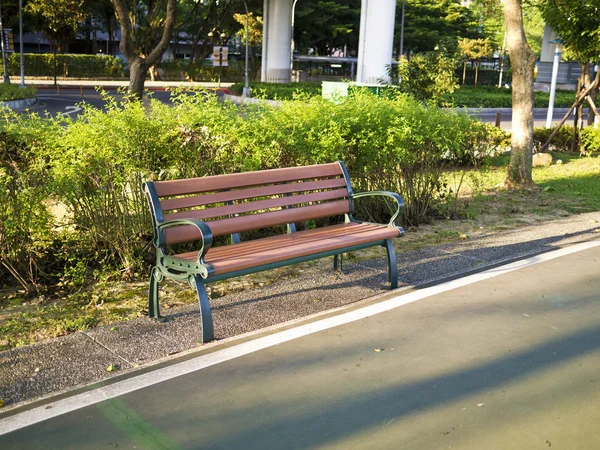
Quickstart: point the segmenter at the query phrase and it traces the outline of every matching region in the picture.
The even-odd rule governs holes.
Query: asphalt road
[[[479,449],[547,448],[600,449],[600,311],[597,263],[600,256],[600,241],[590,241],[441,284],[394,296],[372,304],[245,341],[105,386],[41,405],[0,422],[6,433],[0,439],[3,449],[75,449],[120,448],[168,449],[432,449],[436,448]]]
[[[33,112],[42,115],[49,115],[53,117],[61,115],[67,115],[76,118],[82,112],[81,103],[86,103],[98,108],[105,109],[106,103],[101,93],[93,89],[66,88],[61,87],[60,92],[52,88],[39,89],[38,94],[38,104],[25,110],[20,110],[20,112]],[[146,96],[157,99],[167,104],[171,104],[171,91],[165,90],[156,90],[151,92]],[[113,89],[106,91],[112,96],[118,99],[122,99],[123,95]]]

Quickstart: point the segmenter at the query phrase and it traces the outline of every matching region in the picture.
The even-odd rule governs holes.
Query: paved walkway
[[[309,270],[297,277],[262,286],[256,288],[214,299],[212,303],[217,343],[199,346],[200,324],[197,304],[163,310],[169,320],[163,324],[144,317],[116,325],[94,329],[0,353],[0,397],[5,405],[0,411],[0,416],[12,408],[40,397],[137,371],[180,355],[221,345],[240,335],[321,314],[329,314],[332,309],[373,301],[374,296],[387,296],[385,259],[345,263],[343,275],[327,270],[319,271]],[[424,286],[534,254],[600,237],[600,212],[575,216],[509,231],[493,232],[470,240],[403,253],[401,238],[397,243],[400,289]],[[106,372],[110,364],[119,369],[114,372]],[[181,284],[181,290],[189,288]]]
[[[593,240],[423,289],[394,294],[389,298],[330,317],[323,318],[190,358],[96,389],[89,388],[73,397],[45,402],[36,408],[0,420],[0,441],[5,449],[95,449],[99,448],[192,449],[298,449],[321,448],[342,449],[525,448],[600,449],[600,314],[598,264],[600,257],[600,240]]]

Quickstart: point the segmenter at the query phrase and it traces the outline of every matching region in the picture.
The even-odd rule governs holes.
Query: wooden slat
[[[346,199],[314,205],[287,209],[276,211],[212,221],[209,224],[214,236],[224,235],[279,225],[332,216],[346,214],[349,210],[349,203]],[[194,226],[179,226],[165,229],[165,234],[166,244],[172,244],[186,242],[200,239],[200,233]]]
[[[310,242],[318,240],[338,234],[342,231],[348,235],[356,235],[366,231],[373,225],[367,224],[360,224],[351,222],[308,230],[304,230],[299,232],[275,236],[268,238],[242,242],[235,245],[226,245],[209,250],[212,259],[221,259],[236,256],[240,256],[259,251],[267,251],[276,247],[288,245],[297,239],[302,235],[302,242]],[[192,252],[192,254],[197,256],[197,252]],[[193,255],[192,259],[196,258]]]
[[[166,199],[161,201],[161,210],[166,211],[209,205],[216,203],[223,203],[259,197],[294,193],[306,191],[328,189],[347,186],[343,178],[324,179],[324,180],[272,185],[231,191],[226,191],[196,196],[171,199]]]
[[[256,211],[266,210],[271,208],[284,207],[307,203],[338,199],[349,196],[346,188],[308,194],[280,197],[266,200],[262,200],[218,207],[201,209],[168,214],[164,215],[165,221],[180,219],[195,219],[202,220],[211,218],[222,217]]]
[[[207,192],[277,183],[338,176],[343,175],[340,165],[336,163],[326,164],[248,172],[197,178],[157,182],[153,183],[159,197],[166,197]]]
[[[254,251],[238,255],[229,255],[225,257],[220,257],[220,248],[211,249],[206,256],[206,261],[212,265],[215,271],[215,275],[251,268],[261,265],[268,264],[322,252],[379,241],[398,236],[399,232],[395,229],[376,225],[366,225],[361,232],[356,234],[348,233],[344,227],[337,227],[333,233],[326,233],[319,239],[312,239],[315,235],[297,233],[290,235],[284,245],[270,246],[266,249],[262,249],[257,245],[261,240],[248,242],[248,246],[255,246]],[[262,241],[278,241],[279,236],[262,239]],[[188,254],[176,256],[186,260]]]

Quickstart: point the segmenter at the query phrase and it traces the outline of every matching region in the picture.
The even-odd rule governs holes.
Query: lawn
[[[580,213],[600,210],[600,157],[577,157],[570,154],[555,153],[553,166],[533,169],[533,177],[539,189],[520,192],[508,192],[496,189],[506,173],[508,157],[500,156],[485,168],[466,171],[456,202],[439,208],[438,218],[426,225],[408,229],[400,247],[405,251],[461,240],[479,233],[509,229]],[[0,291],[0,351],[101,325],[108,325],[146,315],[147,281],[117,282],[108,279],[86,287],[68,297],[24,299],[15,291]],[[220,282],[210,286],[210,296],[214,298],[238,291],[260,286],[313,271],[329,270],[330,260],[318,260],[307,263]],[[166,283],[161,298],[164,309],[197,302],[193,292],[173,283]],[[463,171],[458,170],[446,172],[446,182],[455,193]],[[382,257],[381,248],[350,255],[360,259]]]

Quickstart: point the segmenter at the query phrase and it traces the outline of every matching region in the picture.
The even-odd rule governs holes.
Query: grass
[[[15,84],[10,84],[0,83],[0,101],[6,101],[19,100],[27,98],[32,98],[36,96],[37,91],[35,87],[30,87],[22,88]]]
[[[406,236],[397,241],[397,250],[406,251],[457,241],[484,234],[493,233],[580,213],[600,210],[600,157],[579,157],[572,154],[553,153],[554,164],[548,167],[533,169],[533,178],[540,189],[518,192],[507,192],[495,188],[505,176],[508,156],[497,157],[486,168],[467,171],[456,204],[448,203],[439,207],[438,219],[426,225],[408,229]],[[128,283],[103,281],[86,287],[77,292],[57,298],[24,299],[15,291],[0,291],[0,351],[99,326],[108,325],[146,315],[147,279]],[[210,296],[214,298],[305,274],[331,269],[331,258],[327,258],[225,281],[210,285]],[[164,309],[196,303],[195,294],[185,285],[165,282],[161,291],[161,304]],[[383,249],[372,248],[349,255],[349,260],[361,260],[384,256]],[[462,171],[449,171],[445,177],[450,188],[456,190]],[[555,164],[560,159],[563,164]]]

